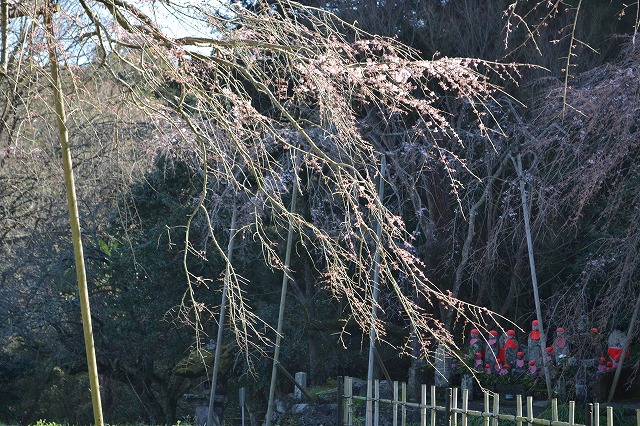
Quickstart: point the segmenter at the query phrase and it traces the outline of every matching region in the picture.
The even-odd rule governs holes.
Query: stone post
[[[295,375],[295,381],[300,385],[305,388],[307,387],[307,373],[303,372],[296,372]],[[303,395],[302,391],[297,387],[299,386],[295,386],[294,389],[294,398],[297,400],[301,400],[303,396]]]
[[[447,353],[445,348],[440,344],[435,351],[434,367],[435,365],[435,379],[434,381],[436,386],[442,388],[450,386],[449,383],[452,369],[451,366],[452,361],[450,356]]]

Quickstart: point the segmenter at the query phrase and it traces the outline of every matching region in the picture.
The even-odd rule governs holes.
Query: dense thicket
[[[225,337],[227,360],[223,386],[249,386],[253,415],[264,412],[273,334],[275,324],[288,217],[277,210],[288,205],[293,178],[301,185],[282,362],[289,371],[308,370],[312,384],[322,384],[340,374],[364,375],[362,317],[369,306],[354,304],[335,282],[356,293],[366,292],[352,283],[369,276],[375,252],[374,220],[384,220],[387,227],[386,285],[381,289],[380,318],[385,325],[381,352],[394,379],[405,380],[413,358],[433,349],[434,337],[463,335],[468,323],[447,305],[448,299],[414,291],[417,271],[423,273],[437,295],[450,295],[474,306],[490,308],[524,328],[534,315],[518,178],[513,159],[521,155],[530,200],[536,257],[546,322],[575,334],[580,321],[603,330],[626,329],[638,292],[638,170],[640,106],[640,57],[629,41],[635,15],[621,2],[582,1],[537,5],[469,0],[415,1],[324,2],[317,4],[370,33],[393,37],[416,49],[414,59],[454,56],[535,64],[513,80],[484,68],[489,80],[506,88],[483,99],[487,110],[478,110],[471,97],[462,99],[451,81],[421,93],[450,120],[439,132],[403,105],[376,105],[378,92],[328,106],[321,93],[303,91],[305,84],[341,74],[339,59],[328,56],[314,76],[307,69],[287,68],[289,55],[241,56],[239,62],[256,74],[231,67],[220,96],[207,93],[223,69],[193,63],[185,82],[172,75],[141,79],[146,73],[116,56],[95,50],[94,65],[104,60],[116,73],[71,66],[65,80],[73,112],[69,127],[73,141],[95,325],[106,421],[168,423],[193,412],[184,394],[202,390],[202,377],[175,368],[208,341],[214,333],[232,210],[236,209],[241,223],[233,264],[251,317],[239,309]],[[80,423],[90,422],[74,275],[55,134],[43,68],[29,61],[30,70],[14,80],[4,77],[0,137],[0,420],[27,423],[43,418]],[[365,144],[360,151],[332,137],[332,119],[345,121]],[[434,331],[419,343],[411,337],[416,321],[403,309],[409,301],[427,318],[419,324]],[[272,72],[279,99],[294,99],[281,109],[253,79]],[[375,182],[380,152],[386,157],[385,198],[376,201]],[[364,34],[345,24],[339,47],[359,40]],[[356,201],[350,204],[340,185],[351,177]],[[363,59],[382,47],[363,44],[357,52]],[[218,129],[222,116],[233,116],[236,128]],[[247,151],[224,151],[229,139]],[[348,256],[359,250],[367,258],[362,264]],[[155,108],[173,120],[151,119]],[[333,168],[333,161],[348,165],[349,174]],[[218,47],[223,62],[233,46]],[[246,128],[259,129],[260,138],[250,139]],[[378,202],[387,209],[382,216],[370,206]],[[342,113],[345,105],[355,105],[353,117]],[[238,335],[260,343],[245,346]],[[301,128],[287,127],[290,116]],[[420,263],[403,270],[403,261]],[[276,166],[258,171],[255,164]],[[305,153],[297,160],[294,147]],[[212,144],[200,150],[202,139]]]

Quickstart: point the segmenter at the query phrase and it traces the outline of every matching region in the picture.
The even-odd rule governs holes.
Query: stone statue
[[[555,338],[553,344],[553,348],[555,359],[556,365],[562,365],[566,362],[570,355],[570,349],[565,334],[565,330],[561,327],[557,327]]]
[[[519,347],[518,343],[515,338],[515,334],[516,334],[514,330],[507,330],[507,337],[504,343],[504,360],[507,364],[511,365],[515,365],[518,351],[519,351]]]
[[[540,365],[542,362],[542,346],[543,342],[540,341],[540,334],[538,322],[537,320],[532,320],[532,330],[529,335],[528,340],[528,356],[530,360],[533,360],[535,365]]]
[[[485,362],[493,366],[497,363],[498,355],[499,351],[498,336],[498,332],[495,330],[490,330],[488,339],[486,343],[485,358]]]

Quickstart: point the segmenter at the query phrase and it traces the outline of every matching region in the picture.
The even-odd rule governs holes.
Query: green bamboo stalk
[[[74,177],[70,152],[68,130],[66,124],[66,116],[55,43],[53,29],[53,18],[51,10],[47,10],[44,15],[49,55],[50,69],[50,74],[53,85],[54,98],[62,157],[71,229],[73,242],[75,262],[84,335],[86,353],[91,392],[94,420],[96,426],[104,426],[99,388],[99,383],[91,319],[89,297],[80,226]]]

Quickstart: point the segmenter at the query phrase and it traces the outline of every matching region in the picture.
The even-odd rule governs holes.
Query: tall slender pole
[[[8,4],[8,0],[0,0],[0,32],[1,43],[0,60],[0,73],[6,74],[8,69],[8,51],[8,27],[9,21]]]
[[[527,201],[525,183],[522,166],[521,156],[518,152],[516,167],[519,178],[521,196],[523,213],[527,243],[531,277],[536,311],[536,316],[538,321],[540,334],[540,352],[543,357],[543,373],[545,377],[546,386],[549,400],[551,400],[552,395],[551,380],[548,369],[548,363],[545,354],[546,335],[544,331],[539,294],[532,239],[531,232],[529,212]]]
[[[373,381],[374,371],[375,346],[377,335],[376,330],[377,310],[377,306],[379,294],[379,274],[380,252],[380,242],[382,230],[382,223],[380,219],[377,223],[376,233],[377,237],[376,249],[374,257],[373,286],[372,295],[371,326],[369,336],[369,354],[367,380],[369,385],[367,386],[367,404],[365,424],[371,426],[373,421],[372,387],[370,385]],[[386,159],[383,152],[381,159],[381,163],[379,183],[379,190],[378,194],[381,205],[383,203],[384,193],[384,175],[386,171]]]
[[[214,414],[214,408],[219,367],[219,363],[222,344],[223,331],[226,312],[227,295],[231,271],[231,263],[234,246],[236,230],[237,207],[234,202],[230,228],[230,237],[227,249],[227,261],[222,293],[221,300],[221,305],[219,317],[215,353],[210,392],[209,403],[206,426],[219,426],[220,422],[218,418]]]
[[[277,369],[278,365],[282,334],[283,323],[289,275],[292,242],[294,231],[294,221],[290,217],[289,223],[283,275],[279,313],[273,363],[271,377],[268,405],[266,417],[266,426],[270,426],[272,421],[273,408],[275,395],[275,390],[277,378]],[[295,214],[296,208],[298,191],[297,178],[297,155],[294,159],[294,178],[290,210],[290,214]]]
[[[88,289],[81,236],[81,232],[70,149],[64,102],[58,64],[55,40],[54,39],[52,10],[46,10],[44,15],[50,66],[50,74],[53,86],[55,105],[63,165],[74,251],[74,255],[78,285],[87,361],[95,426],[104,426],[103,421],[96,356],[93,336]]]

